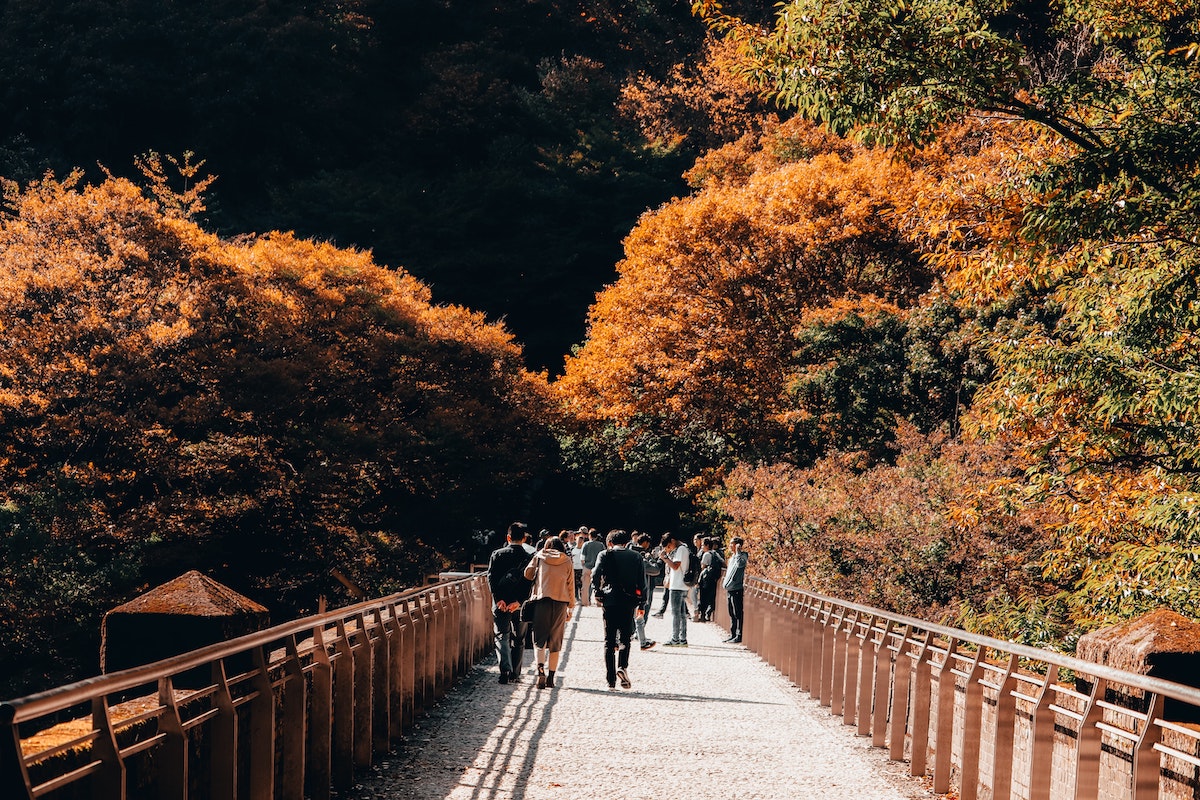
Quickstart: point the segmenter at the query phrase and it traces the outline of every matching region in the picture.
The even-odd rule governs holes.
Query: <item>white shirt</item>
[[[677,547],[670,555],[671,560],[679,563],[678,568],[670,569],[668,585],[668,590],[673,590],[686,591],[688,588],[684,581],[684,575],[688,567],[689,551],[686,545],[680,544]]]

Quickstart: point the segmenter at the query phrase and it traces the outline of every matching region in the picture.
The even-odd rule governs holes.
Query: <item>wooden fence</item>
[[[351,786],[355,770],[368,767],[376,756],[388,751],[414,719],[491,648],[491,598],[483,575],[471,575],[299,620],[157,663],[115,673],[0,704],[0,797],[7,799],[51,797],[120,800],[129,797],[295,800],[329,798],[332,788]]]
[[[909,762],[912,775],[929,777],[936,793],[956,792],[960,800],[1056,800],[1200,798],[1200,699],[1200,690],[1092,663],[1057,653],[988,638],[758,579],[746,580],[744,644],[878,747],[886,748],[891,759]],[[717,620],[728,625],[728,614],[721,608]]]

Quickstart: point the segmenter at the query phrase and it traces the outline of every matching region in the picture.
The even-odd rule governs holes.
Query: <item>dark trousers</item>
[[[743,627],[744,611],[743,607],[744,595],[743,590],[727,590],[727,606],[730,617],[730,631],[731,637],[737,638],[741,638],[743,633]]]
[[[636,606],[625,604],[611,604],[603,608],[604,634],[604,652],[607,682],[612,685],[615,681],[617,668],[627,668],[629,664],[632,637],[634,632],[634,615]]]
[[[500,671],[504,675],[520,673],[525,649],[528,624],[520,621],[520,611],[505,612],[493,607],[494,636]]]

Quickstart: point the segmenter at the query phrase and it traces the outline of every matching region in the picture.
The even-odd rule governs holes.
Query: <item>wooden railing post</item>
[[[911,729],[911,751],[910,774],[919,777],[924,777],[926,773],[929,741],[932,694],[932,679],[931,662],[934,633],[927,631],[924,637],[913,666],[913,703]]]
[[[1134,747],[1131,782],[1131,800],[1154,800],[1159,797],[1161,760],[1155,746],[1161,740],[1161,728],[1156,722],[1163,715],[1164,699],[1161,694],[1151,693],[1148,697],[1147,716]]]
[[[1055,712],[1051,707],[1054,696],[1054,684],[1057,679],[1057,667],[1048,663],[1046,674],[1035,706],[1032,712],[1031,727],[1031,752],[1029,770],[1029,800],[1050,800],[1053,759]]]
[[[1102,748],[1102,730],[1096,725],[1102,720],[1103,708],[1099,703],[1103,699],[1107,682],[1103,679],[1094,677],[1090,695],[1079,725],[1076,751],[1075,800],[1094,800],[1099,794],[1099,767]]]
[[[937,710],[938,714],[934,744],[934,763],[933,792],[944,794],[949,792],[951,779],[955,697],[956,691],[956,677],[954,673],[955,656],[958,645],[957,638],[950,638],[947,645],[944,659],[938,670]]]
[[[333,670],[333,724],[332,769],[334,786],[340,789],[352,786],[354,773],[355,683],[355,668],[352,647],[344,620],[337,620],[332,666]]]
[[[398,604],[392,602],[388,606],[389,644],[388,664],[389,668],[389,694],[388,699],[389,741],[393,742],[401,740],[404,729],[404,708],[403,671],[404,650],[403,623],[399,616]]]
[[[102,766],[94,777],[92,787],[92,797],[96,800],[126,800],[126,770],[119,750],[111,720],[106,696],[101,695],[92,699],[92,726],[98,733],[98,738],[93,742],[92,751],[95,757],[101,761]]]
[[[845,656],[845,697],[843,703],[843,725],[854,725],[859,687],[859,680],[858,669],[861,650],[861,643],[859,639],[859,632],[862,627],[863,614],[857,611],[846,633]]]
[[[857,734],[863,736],[870,735],[872,731],[871,724],[872,715],[875,635],[884,635],[876,628],[879,621],[878,616],[872,615],[864,631],[859,644],[859,673],[858,677]]]
[[[996,688],[997,693],[995,730],[992,745],[992,771],[993,777],[992,796],[993,800],[1010,800],[1012,793],[1012,779],[1017,702],[1015,694],[1017,687],[1016,673],[1018,658],[1010,653],[1005,671]]]
[[[984,698],[982,679],[986,648],[979,646],[966,679],[963,728],[960,796],[961,800],[975,800],[978,794],[981,754],[982,721]]]
[[[373,680],[372,695],[372,750],[375,755],[388,753],[391,748],[391,679],[392,673],[390,664],[391,648],[391,634],[385,621],[382,608],[375,608],[372,618],[375,635],[372,651],[373,656],[372,671]]]
[[[317,624],[312,631],[314,647],[311,681],[312,686],[310,705],[308,770],[310,775],[310,788],[314,800],[329,800],[334,779],[333,772],[333,739],[334,723],[333,692],[333,666],[324,639],[325,629],[323,624]],[[216,795],[221,797],[233,795]]]
[[[280,793],[285,800],[303,800],[304,794],[306,735],[307,731],[306,716],[308,701],[303,670],[297,646],[296,635],[287,638],[281,691],[282,695],[281,711],[284,723],[280,728],[280,757],[286,768],[280,772]]]
[[[252,683],[255,696],[248,704],[250,712],[249,731],[249,792],[251,800],[273,800],[275,772],[275,700],[265,645],[255,648],[254,654],[255,672]]]
[[[174,696],[173,682],[170,676],[163,676],[158,683],[158,700],[162,710],[158,719],[159,732],[165,735],[156,757],[157,787],[160,800],[186,800],[188,793],[188,755],[187,742],[179,709]]]
[[[352,645],[351,650],[354,667],[353,720],[353,750],[355,767],[369,767],[372,762],[373,724],[373,657],[374,643],[371,638],[364,613],[356,616],[357,636],[358,645]]]
[[[892,655],[890,640],[897,625],[889,619],[874,650],[874,672],[872,714],[872,744],[876,747],[884,747],[886,743],[886,730],[889,706],[889,691],[891,687]]]
[[[405,730],[409,729],[415,720],[416,706],[416,669],[415,664],[416,642],[413,603],[405,599],[400,607],[401,619],[401,660],[399,665],[402,714],[402,723]]]
[[[844,608],[834,632],[832,690],[830,708],[833,716],[844,716],[844,701],[846,689],[847,627],[851,623],[850,618],[851,611]],[[853,619],[857,619],[857,612],[853,612]]]
[[[908,717],[908,712],[912,659],[907,653],[912,626],[905,626],[895,653],[889,732],[889,758],[896,761],[903,760]]]
[[[4,728],[0,741],[0,794],[14,798],[31,796],[32,790],[25,764],[17,725],[12,721],[10,708],[0,709],[0,728]]]

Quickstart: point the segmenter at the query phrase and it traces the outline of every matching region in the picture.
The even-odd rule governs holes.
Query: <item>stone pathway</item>
[[[721,644],[726,632],[711,624],[689,623],[690,648],[653,648],[631,654],[632,690],[608,690],[604,677],[600,608],[580,608],[568,625],[557,689],[537,690],[529,663],[521,683],[500,686],[495,661],[479,666],[410,731],[403,747],[364,776],[346,800],[574,800],[586,798],[609,800],[842,800],[926,800],[937,797],[907,773],[907,765],[888,761],[884,750],[877,749],[741,646]],[[669,620],[650,619],[647,634],[661,642],[669,638]]]

